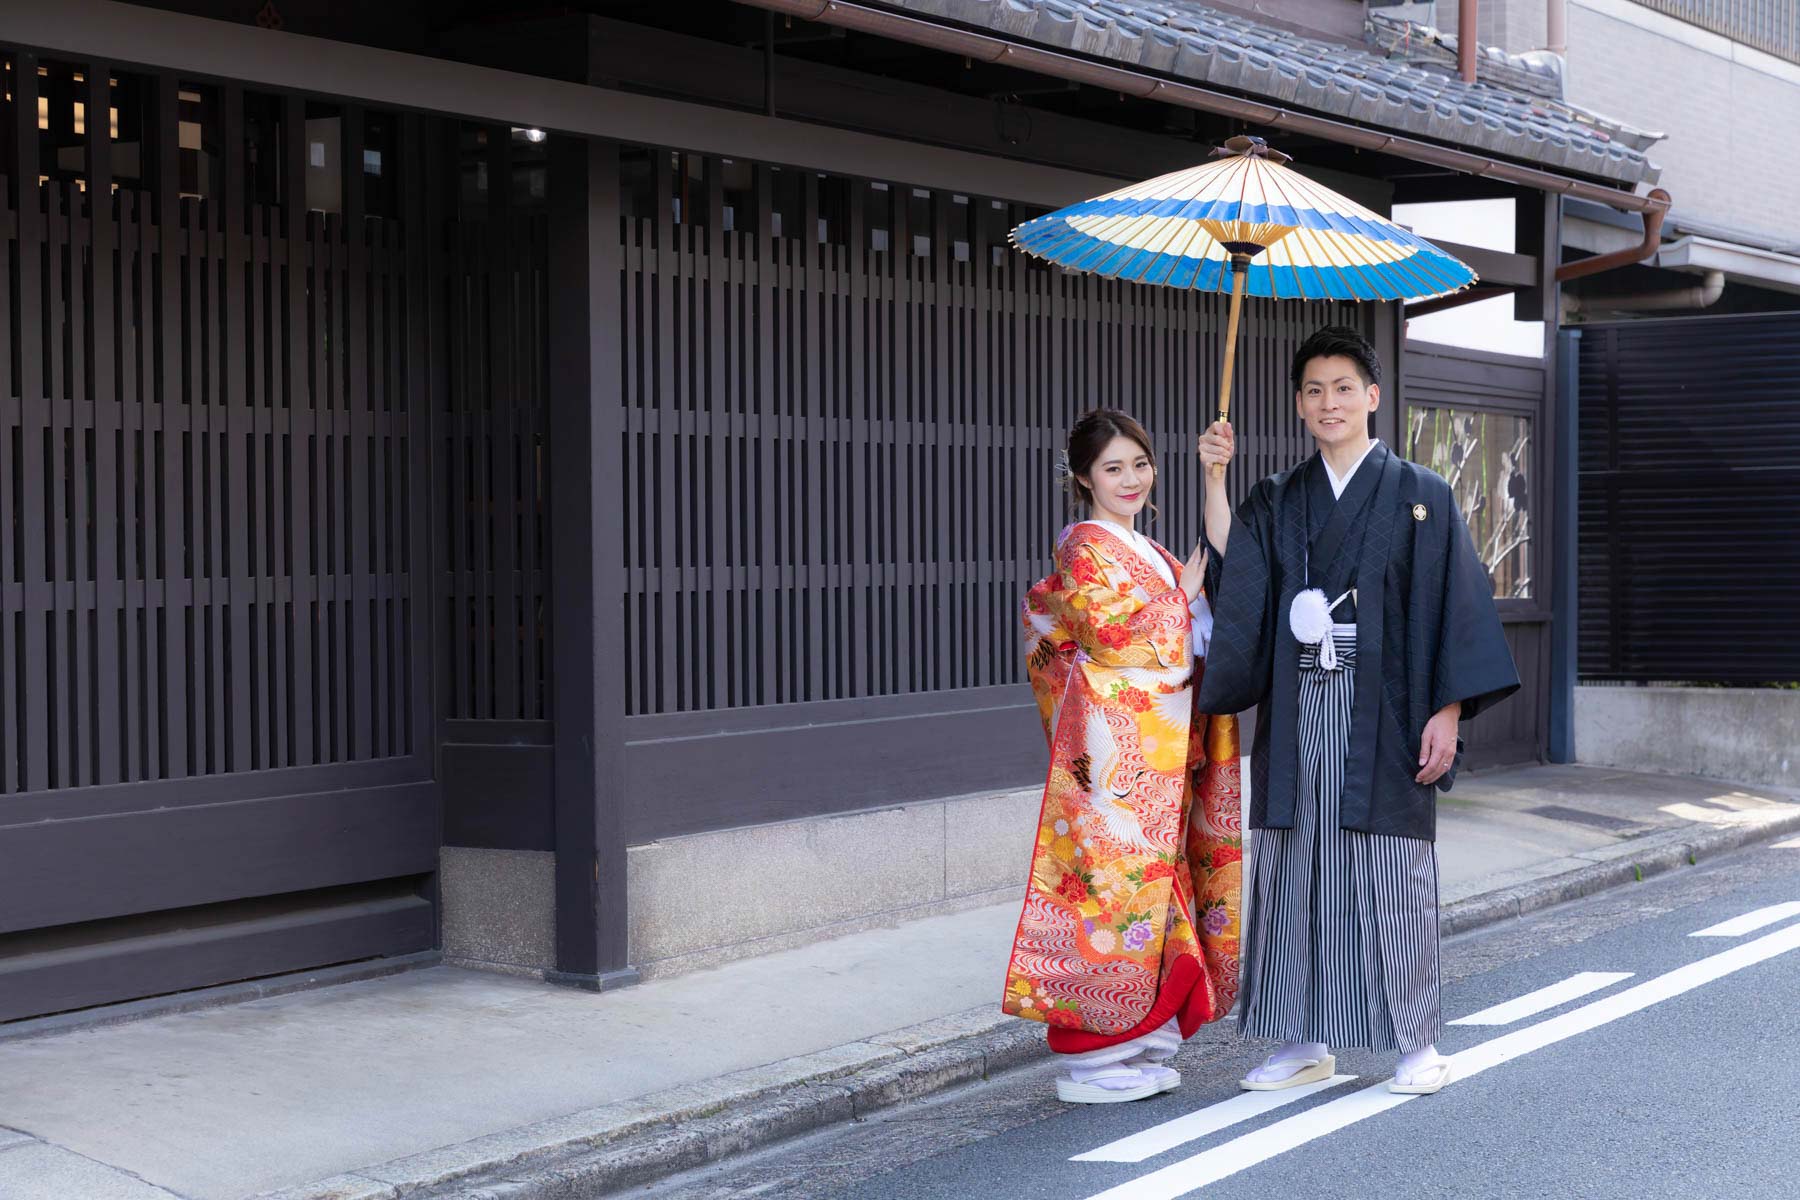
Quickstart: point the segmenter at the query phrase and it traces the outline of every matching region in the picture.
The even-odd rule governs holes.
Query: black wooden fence
[[[1042,745],[1025,693],[1016,630],[1019,597],[1048,567],[1055,534],[1066,520],[1053,466],[1074,417],[1097,405],[1126,408],[1149,426],[1163,460],[1152,535],[1181,548],[1199,533],[1198,479],[1192,447],[1214,406],[1224,304],[1220,297],[1119,284],[1047,269],[1008,247],[1006,231],[1035,212],[994,199],[654,149],[622,152],[625,472],[618,484],[628,582],[620,631],[631,772],[626,792],[631,840],[1017,783],[1037,771]],[[1369,326],[1385,317],[1376,307],[1250,302],[1238,362],[1242,486],[1310,452],[1285,379],[1292,348],[1328,320]]]
[[[428,472],[429,364],[420,119],[83,62],[53,62],[18,51],[7,56],[0,222],[0,790],[0,1018],[350,958],[428,948],[435,939],[432,904],[420,888],[436,865],[437,795],[430,781],[429,612],[418,585],[430,518],[416,485]]]
[[[1800,313],[1690,318],[1583,324],[1580,343],[1580,521],[1579,672],[1586,679],[1753,684],[1800,681],[1800,644],[1777,633],[1800,591]]]

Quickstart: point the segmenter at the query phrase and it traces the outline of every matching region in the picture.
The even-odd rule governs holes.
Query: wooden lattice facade
[[[1224,300],[1070,276],[1012,252],[1005,234],[1081,174],[840,128],[850,166],[825,164],[774,120],[728,152],[682,142],[714,137],[715,108],[682,100],[672,120],[603,133],[548,132],[430,89],[437,59],[383,103],[244,81],[237,63],[194,72],[0,46],[0,832],[0,1022],[337,963],[433,961],[443,943],[445,865],[454,850],[516,855],[554,870],[552,978],[598,987],[628,975],[626,851],[662,839],[1033,783],[1043,747],[1018,655],[1017,606],[1066,519],[1055,453],[1081,411],[1123,407],[1150,427],[1162,458],[1153,537],[1184,550],[1200,530],[1194,441],[1210,418]],[[1327,321],[1363,327],[1392,365],[1404,353],[1397,309],[1249,301],[1237,362],[1238,488],[1310,451],[1285,379],[1292,349]],[[1403,403],[1380,412],[1377,433],[1399,445]],[[1096,141],[1081,150],[1117,173],[1123,152]],[[1510,727],[1492,744],[1525,747],[1535,731]],[[445,112],[403,109],[428,93]]]

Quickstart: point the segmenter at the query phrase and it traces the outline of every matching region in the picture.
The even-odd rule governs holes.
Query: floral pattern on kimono
[[[1188,598],[1122,538],[1090,522],[1064,529],[1057,546],[1056,571],[1029,590],[1023,605],[1026,663],[1051,753],[1023,910],[1009,961],[1003,1011],[1051,1025],[1052,1049],[1079,1050],[1139,1035],[1177,1015],[1184,1035],[1230,1011],[1238,989],[1242,844],[1237,718],[1198,714],[1194,702],[1200,667],[1194,659]],[[1181,566],[1162,546],[1154,547],[1177,577]]]

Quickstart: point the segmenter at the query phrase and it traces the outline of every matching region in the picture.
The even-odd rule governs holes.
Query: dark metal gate
[[[438,809],[431,776],[430,617],[416,585],[431,534],[418,483],[429,474],[429,347],[421,119],[87,62],[54,62],[18,50],[7,55],[0,320],[0,784],[0,1019],[433,946]]]
[[[1753,684],[1800,681],[1800,648],[1789,638],[1768,636],[1800,591],[1800,314],[1694,317],[1582,325],[1579,364],[1579,671],[1582,679]]]

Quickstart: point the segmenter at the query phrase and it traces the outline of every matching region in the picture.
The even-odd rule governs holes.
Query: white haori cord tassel
[[[1330,635],[1333,628],[1332,612],[1347,598],[1353,597],[1356,589],[1349,589],[1335,600],[1328,603],[1322,590],[1315,588],[1308,588],[1295,595],[1290,607],[1290,628],[1300,644],[1318,647],[1318,665],[1325,670],[1335,670],[1338,664],[1334,640]]]

